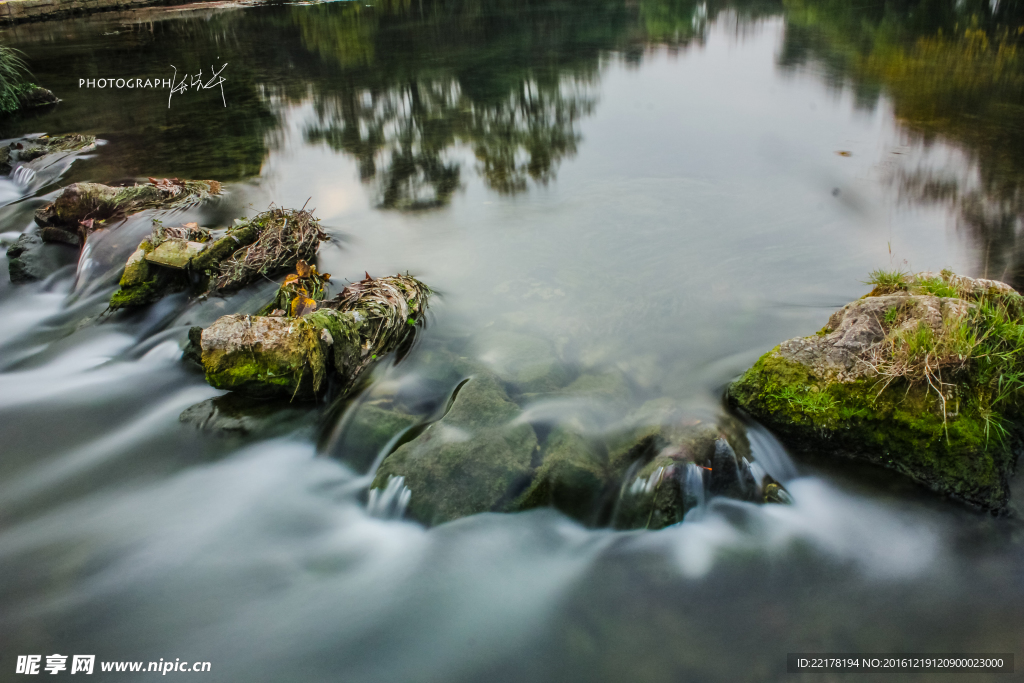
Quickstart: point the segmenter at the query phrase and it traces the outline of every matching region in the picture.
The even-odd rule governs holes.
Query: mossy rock
[[[136,308],[153,303],[172,292],[183,291],[189,287],[188,276],[183,272],[152,265],[146,257],[155,250],[150,240],[145,240],[129,258],[119,283],[120,287],[111,297],[109,307],[111,311]]]
[[[943,415],[942,401],[926,386],[911,386],[899,381],[886,386],[876,378],[862,378],[848,382],[829,381],[812,372],[811,368],[782,354],[778,346],[761,357],[756,364],[728,388],[728,399],[781,436],[786,445],[798,452],[813,455],[826,454],[868,462],[897,471],[937,492],[997,513],[1005,510],[1009,499],[1009,482],[1017,457],[1017,444],[1004,442],[986,429],[986,421],[972,404],[963,405],[957,413]]]
[[[304,400],[314,399],[322,389],[324,380],[332,369],[347,368],[359,354],[359,323],[352,314],[325,310],[299,318],[230,315],[220,318],[201,332],[201,360],[209,383],[216,388],[237,391],[256,398],[280,396]]]
[[[450,409],[444,417],[428,426],[418,437],[400,447],[385,459],[375,476],[372,488],[384,489],[390,476],[402,476],[411,494],[407,514],[425,524],[432,525],[487,511],[509,511],[529,478],[537,441],[533,428],[528,423],[515,423],[521,411],[508,397],[501,385],[492,376],[480,375],[470,379],[458,391]]]
[[[64,188],[53,203],[40,208],[36,213],[36,221],[42,225],[52,225],[77,230],[80,222],[88,219],[99,221],[122,217],[148,209],[172,209],[191,205],[207,197],[221,193],[221,183],[211,180],[158,180],[158,184],[150,183],[119,187],[87,182],[75,183]]]
[[[0,174],[9,174],[16,163],[33,161],[57,153],[65,153],[92,150],[95,146],[96,140],[95,136],[73,133],[69,134],[31,138],[23,138],[0,148]]]
[[[1021,297],[1004,283],[960,277],[944,271],[941,275],[924,273],[906,278],[905,290],[878,287],[870,294],[833,313],[827,325],[814,336],[789,340],[767,352],[728,389],[728,400],[779,434],[785,443],[797,452],[861,460],[894,470],[939,493],[999,514],[1007,510],[1010,482],[1020,447],[1019,413],[1013,401],[993,402],[992,385],[1003,380],[998,367],[988,380],[963,356],[962,370],[945,375],[942,396],[929,382],[879,373],[894,345],[894,334],[920,330],[927,340],[950,334],[959,326],[979,324],[988,301],[1000,302],[1011,318],[1001,326],[1010,329],[1014,312],[1022,309]],[[996,335],[1002,332],[981,330],[974,332]],[[927,287],[941,295],[920,290]]]
[[[598,450],[583,436],[565,427],[558,427],[549,434],[545,442],[540,463],[528,488],[513,504],[515,511],[551,506],[586,524],[593,524],[596,520],[609,488],[615,486],[609,475],[604,459]]]

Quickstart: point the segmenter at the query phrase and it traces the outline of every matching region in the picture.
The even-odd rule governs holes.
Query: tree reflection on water
[[[981,0],[910,0],[863,4],[832,0],[786,0],[786,37],[779,62],[786,69],[812,61],[824,66],[828,78],[838,87],[852,85],[860,105],[872,108],[883,91],[890,99],[897,119],[912,138],[927,146],[939,139],[963,149],[977,174],[965,177],[960,168],[905,168],[893,175],[902,198],[910,202],[947,205],[956,214],[957,226],[975,248],[979,274],[1008,281],[1019,289],[1024,285],[1024,238],[1022,234],[1024,163],[1024,3]]]

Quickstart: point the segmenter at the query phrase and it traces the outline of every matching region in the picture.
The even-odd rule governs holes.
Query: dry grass
[[[914,307],[920,304],[908,299],[907,305],[889,310],[882,322],[887,334],[882,342],[873,346],[865,359],[883,380],[882,391],[897,379],[913,384],[927,385],[941,400],[945,417],[950,402],[971,393],[982,408],[990,410],[1005,403],[1018,403],[1024,396],[1024,298],[1008,288],[997,288],[987,281],[962,278],[946,271],[938,275],[905,276],[897,283],[910,294],[941,296],[946,311],[938,328],[930,326],[915,313]],[[893,285],[895,279],[876,278],[876,288]]]
[[[409,330],[422,319],[431,290],[423,283],[408,275],[399,275],[374,279],[368,275],[364,280],[347,286],[332,300],[324,302],[323,306],[342,311],[354,311],[367,318],[361,332],[364,341],[363,347],[375,358],[398,348],[406,340]]]
[[[235,231],[248,225],[258,228],[259,236],[253,243],[237,251],[220,264],[214,288],[221,291],[237,289],[262,276],[268,276],[283,269],[296,265],[299,260],[311,260],[317,253],[320,242],[329,238],[310,211],[285,209],[272,206],[270,209],[235,227]]]
[[[200,227],[195,223],[188,223],[182,226],[167,227],[162,225],[160,221],[154,220],[156,226],[149,241],[155,247],[168,240],[180,240],[198,242],[208,242],[211,238],[211,232],[209,229]]]

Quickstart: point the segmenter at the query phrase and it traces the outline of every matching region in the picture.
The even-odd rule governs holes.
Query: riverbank
[[[54,19],[77,15],[82,15],[120,10],[129,10],[143,7],[162,6],[170,8],[188,5],[191,8],[197,6],[223,7],[227,5],[252,4],[251,2],[214,2],[199,0],[0,0],[0,22],[9,24]]]

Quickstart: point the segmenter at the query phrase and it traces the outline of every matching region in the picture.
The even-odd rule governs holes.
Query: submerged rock
[[[382,449],[395,437],[418,422],[419,418],[389,405],[374,403],[364,403],[356,407],[351,419],[347,423],[338,449],[341,459],[358,471],[364,472],[372,465]]]
[[[400,476],[410,493],[407,511],[412,517],[427,525],[438,524],[481,512],[514,510],[513,502],[528,479],[537,442],[533,428],[525,422],[516,422],[521,410],[508,397],[501,385],[491,376],[481,375],[469,379],[458,391],[447,414],[427,427],[419,436],[398,448],[384,460],[373,481],[372,489],[384,489]]]
[[[151,179],[149,183],[120,187],[109,186],[97,183],[76,183],[68,186],[51,202],[36,211],[36,222],[43,227],[57,227],[71,232],[87,234],[98,222],[119,218],[148,209],[170,209],[190,206],[221,192],[220,182],[210,180]]]
[[[288,432],[311,422],[309,411],[297,409],[294,404],[284,401],[263,401],[231,393],[212,398],[187,408],[178,418],[181,423],[209,433],[221,436],[238,436],[243,437],[256,436],[267,437]]]
[[[558,427],[547,437],[541,455],[541,463],[536,469],[528,488],[514,503],[514,509],[521,510],[551,506],[582,522],[595,525],[602,504],[610,488],[616,485],[599,450],[581,435],[566,427]]]
[[[407,275],[368,280],[347,287],[336,298],[324,302],[322,307],[300,317],[230,315],[221,317],[200,334],[200,353],[207,380],[214,387],[241,392],[256,397],[280,395],[304,399],[314,399],[329,380],[340,397],[348,395],[356,386],[363,371],[379,358],[402,347],[409,340],[425,312],[429,288]]]
[[[0,174],[10,174],[17,163],[21,162],[26,163],[52,154],[79,151],[85,151],[95,147],[96,140],[95,136],[74,133],[70,134],[32,138],[23,138],[0,148]]]
[[[1008,502],[1010,481],[1020,444],[1018,422],[1022,385],[1021,332],[1024,328],[1024,299],[1005,283],[967,278],[947,272],[878,275],[873,292],[833,313],[825,327],[814,336],[787,340],[767,353],[728,389],[729,400],[781,435],[786,443],[798,451],[864,460],[901,473],[931,489],[994,512],[1003,512]]]
[[[551,392],[565,386],[572,379],[551,343],[546,339],[512,331],[493,331],[477,338],[474,343],[478,351],[478,359],[503,381],[509,384],[514,392],[521,393]]]
[[[789,496],[782,486],[756,464],[737,454],[717,424],[679,425],[643,439],[630,453],[634,463],[623,482],[621,495],[611,524],[617,528],[635,528],[658,529],[681,522],[691,510],[703,508],[712,497],[719,496],[756,503],[789,503]]]

